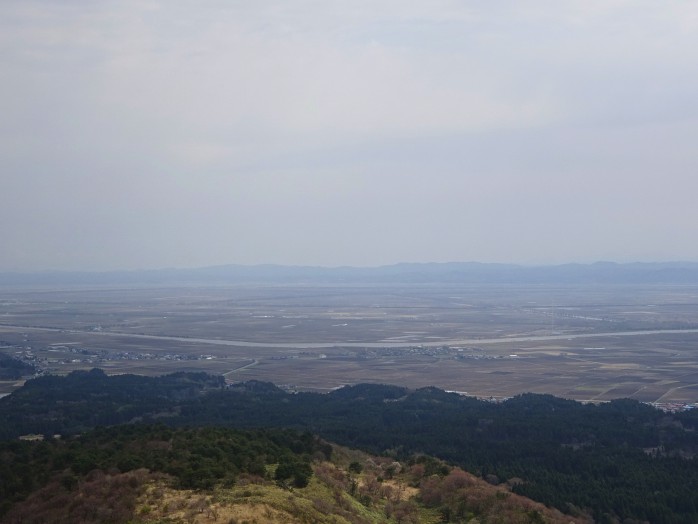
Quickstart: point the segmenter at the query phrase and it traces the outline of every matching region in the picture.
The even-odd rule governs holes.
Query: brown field
[[[698,402],[698,288],[682,286],[587,286],[445,285],[377,286],[269,285],[265,286],[50,290],[46,289],[0,290],[0,351],[31,361],[47,372],[66,373],[75,369],[103,368],[109,373],[159,374],[193,369],[224,375],[229,382],[256,378],[298,389],[328,390],[352,382],[382,382],[416,387],[429,385],[479,396],[505,397],[528,391],[598,401],[627,396],[645,401]],[[5,381],[0,392],[10,392],[18,383]]]

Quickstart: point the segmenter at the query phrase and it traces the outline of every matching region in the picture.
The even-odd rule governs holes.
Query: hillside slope
[[[290,428],[315,434],[327,440],[404,462],[417,453],[432,455],[497,484],[511,483],[511,491],[573,515],[582,508],[599,522],[651,522],[655,524],[691,524],[698,521],[698,458],[698,410],[679,414],[665,413],[632,400],[617,400],[601,405],[583,404],[546,395],[521,395],[503,403],[494,404],[432,388],[414,390],[393,386],[362,384],[323,394],[288,394],[271,384],[251,381],[226,388],[220,380],[201,374],[179,374],[155,378],[122,375],[110,377],[99,371],[74,373],[66,377],[44,377],[31,381],[10,396],[0,399],[0,418],[8,422],[0,430],[6,440],[26,433],[70,435],[87,431],[91,426],[161,422],[171,427]]]
[[[249,432],[217,428],[172,430],[163,426],[119,426],[64,440],[5,443],[0,451],[3,469],[3,523],[150,523],[154,522],[219,523],[358,523],[394,522],[398,523],[481,522],[580,524],[591,521],[587,518],[568,516],[510,492],[508,485],[494,486],[470,474],[427,456],[416,456],[403,463],[331,445],[304,434],[288,431]]]

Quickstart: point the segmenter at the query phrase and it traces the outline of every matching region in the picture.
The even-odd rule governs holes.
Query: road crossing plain
[[[76,369],[104,368],[108,373],[137,373],[149,375],[196,370],[225,375],[227,381],[258,379],[281,384],[293,390],[328,390],[348,383],[377,382],[417,387],[432,386],[479,396],[506,397],[529,391],[583,400],[601,401],[627,396],[641,401],[698,402],[698,332],[690,331],[698,328],[698,287],[650,285],[596,286],[423,284],[419,285],[284,285],[201,287],[192,286],[127,288],[7,289],[0,291],[0,351],[32,362],[48,372],[66,373]],[[3,382],[1,392],[12,391],[17,381]]]

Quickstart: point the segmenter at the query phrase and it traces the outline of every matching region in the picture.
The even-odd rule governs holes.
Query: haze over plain
[[[569,1],[481,2],[312,1],[235,3],[211,1],[54,2],[9,0],[0,4],[0,152],[3,202],[0,208],[1,270],[97,270],[269,263],[315,265],[376,265],[403,262],[470,260],[532,264],[596,261],[698,260],[697,178],[698,5],[690,2]]]

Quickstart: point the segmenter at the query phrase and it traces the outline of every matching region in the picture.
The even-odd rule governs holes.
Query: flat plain
[[[136,373],[149,375],[197,370],[224,375],[229,382],[253,379],[270,381],[293,390],[328,390],[347,384],[362,382],[390,383],[412,387],[433,386],[478,396],[500,398],[526,392],[548,393],[584,401],[602,401],[626,396],[647,402],[698,402],[698,285],[547,285],[479,284],[343,285],[268,285],[74,288],[70,289],[10,288],[0,290],[0,351],[33,363],[45,372],[64,374],[76,369],[102,368],[109,373]],[[22,381],[0,383],[0,393],[14,390]]]

